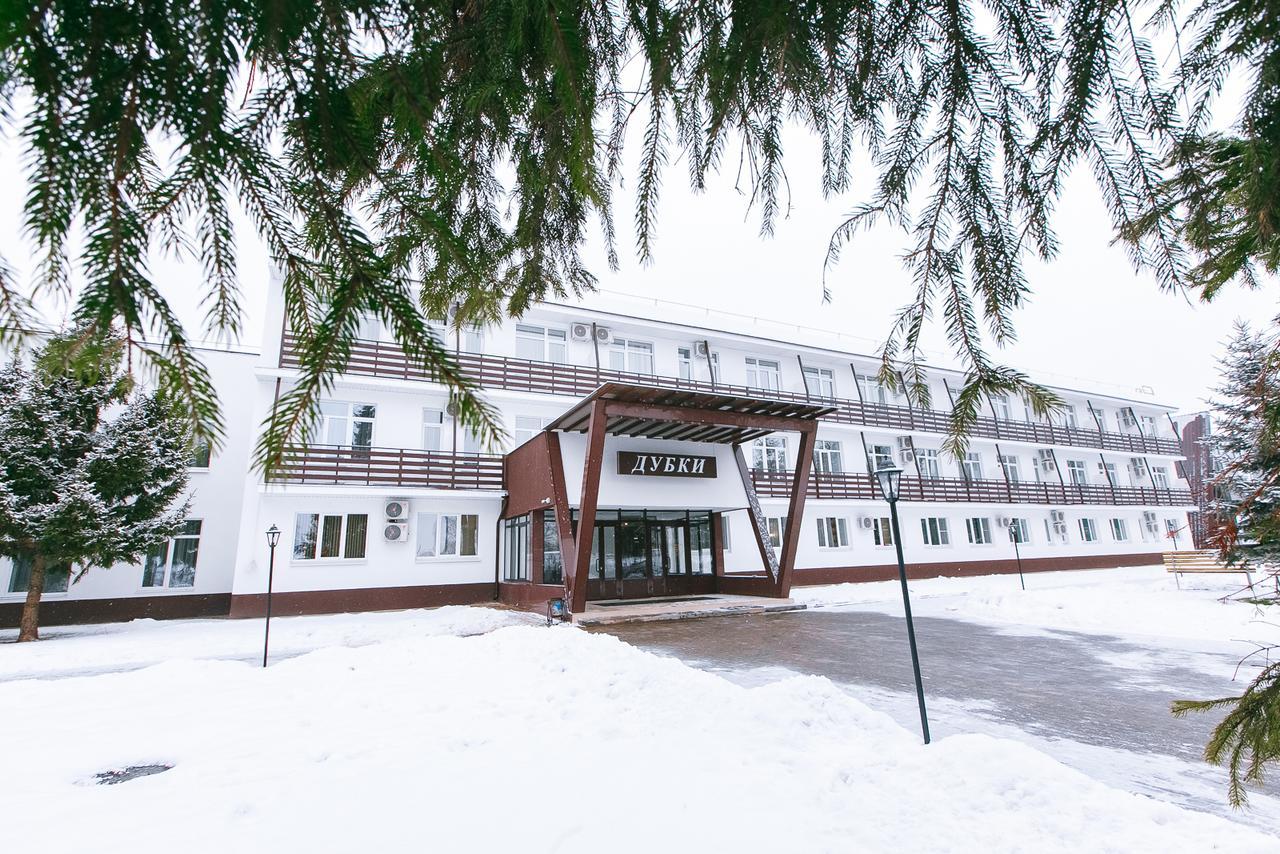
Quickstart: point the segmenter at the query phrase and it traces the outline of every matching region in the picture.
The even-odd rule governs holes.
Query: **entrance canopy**
[[[812,422],[836,411],[837,407],[806,402],[773,400],[746,395],[674,389],[652,386],[610,382],[601,386],[547,426],[547,431],[588,432],[598,404],[604,403],[601,428],[605,434],[683,441],[738,445],[772,433],[803,429],[803,422]]]

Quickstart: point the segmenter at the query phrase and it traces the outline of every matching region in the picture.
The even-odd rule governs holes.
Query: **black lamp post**
[[[266,532],[267,540],[270,549],[268,582],[266,606],[266,624],[264,637],[263,668],[267,666],[269,643],[269,634],[272,609],[272,595],[275,551],[282,533],[274,523]]]
[[[896,467],[879,468],[875,473],[881,492],[890,505],[892,533],[897,557],[907,627],[924,744],[931,743],[917,646],[910,603],[897,508],[902,470]]]
[[[1014,545],[1017,562],[1018,571],[1022,590],[1025,591],[1025,580],[1020,555],[1020,547],[1021,531],[1017,520],[1011,520],[1008,529],[1009,535]]]

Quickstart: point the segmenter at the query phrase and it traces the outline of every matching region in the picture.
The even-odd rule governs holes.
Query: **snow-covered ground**
[[[1263,643],[1280,644],[1280,606],[1261,607],[1247,602],[1219,599],[1244,587],[1244,575],[1183,575],[1180,590],[1174,577],[1158,566],[1026,574],[1026,592],[1021,589],[1017,575],[936,578],[909,581],[913,613],[979,622],[1020,631],[1060,630],[1191,642],[1187,646],[1230,648],[1246,652]],[[812,607],[847,605],[890,613],[902,613],[901,583],[890,581],[793,589],[793,598]]]
[[[1015,740],[975,734],[944,737],[926,748],[917,737],[823,678],[797,676],[752,688],[575,628],[503,624],[525,618],[484,608],[272,621],[283,658],[266,670],[251,663],[260,622],[201,621],[48,632],[40,645],[1,645],[0,724],[9,735],[0,783],[0,818],[8,839],[37,839],[42,853],[66,851],[545,851],[549,852],[786,851],[1271,852],[1278,840],[1232,822],[1111,788]],[[109,787],[91,783],[98,771],[145,763],[173,764],[167,772]]]

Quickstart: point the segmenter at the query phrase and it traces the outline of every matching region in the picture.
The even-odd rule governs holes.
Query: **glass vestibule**
[[[712,514],[707,511],[663,511],[599,510],[597,515],[592,543],[592,560],[589,571],[588,598],[605,599],[647,596],[680,595],[695,592],[709,592],[713,566],[711,530]]]

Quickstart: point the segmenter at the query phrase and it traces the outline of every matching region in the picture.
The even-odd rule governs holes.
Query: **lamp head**
[[[877,470],[875,474],[881,492],[885,499],[891,503],[897,502],[899,496],[900,484],[902,469],[895,466],[889,466]]]
[[[274,549],[277,545],[280,539],[281,533],[277,526],[274,523],[266,532],[269,547]]]

